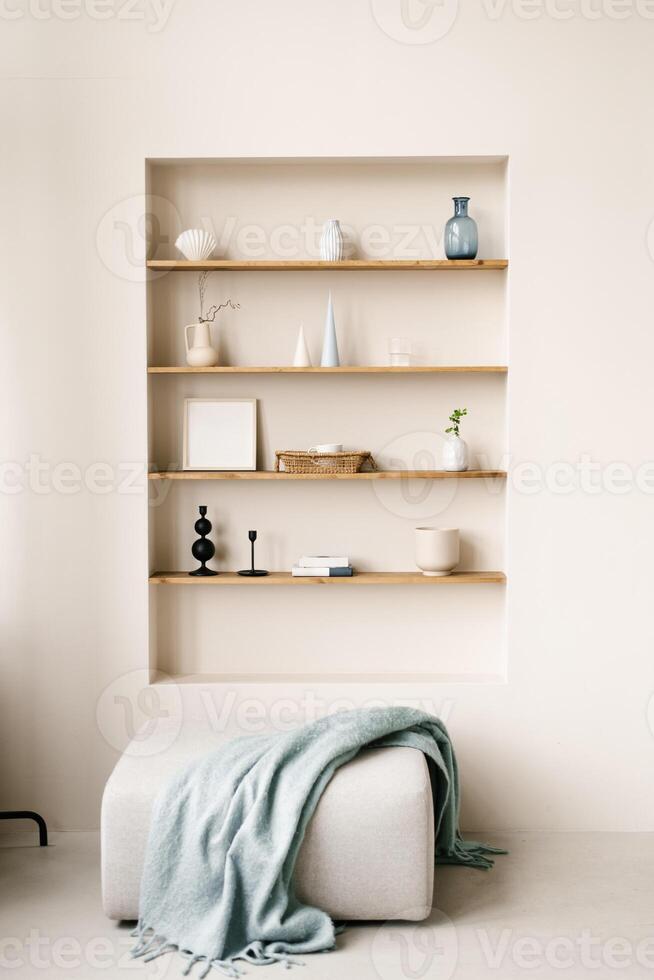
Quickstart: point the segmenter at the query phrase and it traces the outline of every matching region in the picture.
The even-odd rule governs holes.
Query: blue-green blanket
[[[389,707],[334,714],[290,733],[237,738],[192,764],[166,786],[155,802],[141,888],[137,945],[132,954],[150,959],[175,949],[188,959],[185,974],[198,962],[203,963],[202,978],[214,967],[231,976],[238,976],[237,960],[260,965],[281,961],[288,964],[290,956],[333,949],[336,929],[329,916],[319,909],[301,904],[294,895],[293,871],[305,830],[323,791],[336,770],[367,747],[406,746],[422,751],[433,764],[437,863],[453,863],[488,869],[497,849],[462,839],[458,830],[459,786],[455,754],[444,724],[436,718],[411,708]]]

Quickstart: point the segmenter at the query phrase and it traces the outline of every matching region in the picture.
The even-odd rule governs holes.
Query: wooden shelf
[[[337,480],[359,481],[413,479],[437,480],[452,479],[505,479],[508,474],[504,470],[471,470],[456,472],[437,470],[393,470],[353,473],[332,473],[300,474],[272,471],[155,471],[148,474],[149,480],[225,480],[229,481],[258,480],[268,481],[273,480],[290,481],[307,480],[314,481]]]
[[[156,686],[182,685],[233,684],[313,684],[320,683],[341,685],[346,684],[406,684],[410,683],[453,684],[469,683],[480,684],[505,684],[505,674],[494,674],[472,673],[467,674],[445,673],[404,672],[370,673],[308,673],[234,673],[156,674],[151,683]]]
[[[335,367],[252,366],[228,366],[206,367],[171,366],[152,366],[147,369],[149,374],[307,374],[355,374],[388,374],[392,375],[423,374],[508,374],[508,367],[504,365],[412,366],[406,367],[376,366],[348,366]]]
[[[208,260],[200,261],[178,260],[147,260],[147,269],[162,271],[267,271],[330,271],[334,272],[347,271],[500,271],[508,268],[508,259],[488,259],[482,260],[347,260],[336,262],[305,260],[280,261],[276,260]]]
[[[507,582],[504,573],[497,571],[485,571],[455,572],[445,577],[433,577],[425,576],[418,572],[364,572],[356,573],[351,577],[336,577],[322,578],[294,577],[288,572],[272,572],[266,577],[247,579],[234,572],[221,572],[218,576],[204,578],[192,577],[186,572],[174,572],[156,572],[149,577],[149,582],[156,585],[217,586],[230,586],[239,585],[248,587],[258,585],[268,586],[299,585],[398,585],[412,585],[501,584]]]

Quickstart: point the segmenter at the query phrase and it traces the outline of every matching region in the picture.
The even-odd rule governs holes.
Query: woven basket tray
[[[364,451],[348,451],[336,453],[311,453],[304,451],[276,451],[275,471],[299,474],[323,474],[356,473],[361,472],[365,464],[369,464],[372,470],[376,470],[377,466],[370,452]]]

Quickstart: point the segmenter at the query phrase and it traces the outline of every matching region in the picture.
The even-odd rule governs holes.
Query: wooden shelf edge
[[[433,259],[429,260],[345,260],[337,262],[330,262],[310,260],[209,260],[200,261],[178,260],[147,260],[147,269],[162,271],[355,271],[499,271],[508,269],[508,259],[462,260]]]
[[[255,585],[271,586],[292,585],[426,585],[485,584],[503,584],[507,581],[505,574],[499,571],[485,571],[455,572],[445,577],[433,577],[425,576],[418,572],[359,572],[350,577],[311,578],[307,577],[294,578],[289,572],[272,572],[266,577],[247,579],[234,572],[221,572],[218,576],[204,578],[192,577],[186,572],[181,571],[167,572],[156,572],[150,576],[149,583],[157,585],[199,585],[221,586],[240,585],[248,587]]]
[[[307,374],[311,375],[348,374],[388,374],[392,375],[421,374],[462,374],[466,373],[493,374],[508,374],[508,366],[504,365],[423,366],[396,367],[386,366],[348,366],[330,368],[320,367],[264,366],[224,366],[205,368],[182,366],[149,366],[147,372],[154,375],[165,374]]]
[[[466,674],[413,672],[409,673],[282,673],[252,673],[248,674],[224,673],[168,674],[164,671],[160,671],[155,667],[153,673],[152,686],[191,685],[258,684],[272,685],[277,684],[384,684],[391,685],[420,683],[457,684],[506,684],[505,674],[474,673]]]
[[[157,481],[164,480],[224,480],[233,481],[250,480],[267,481],[272,480],[291,481],[321,481],[338,480],[357,481],[411,479],[440,480],[447,479],[505,479],[508,472],[501,470],[472,470],[453,472],[439,470],[431,471],[405,471],[396,470],[364,472],[354,474],[342,473],[298,474],[273,471],[155,471],[148,474],[149,480]]]

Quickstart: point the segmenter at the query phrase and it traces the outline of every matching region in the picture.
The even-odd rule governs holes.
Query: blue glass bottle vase
[[[444,245],[447,258],[453,260],[472,260],[476,258],[478,250],[478,231],[476,222],[468,214],[468,207],[469,197],[453,197],[455,209],[454,216],[448,220],[445,228]]]

